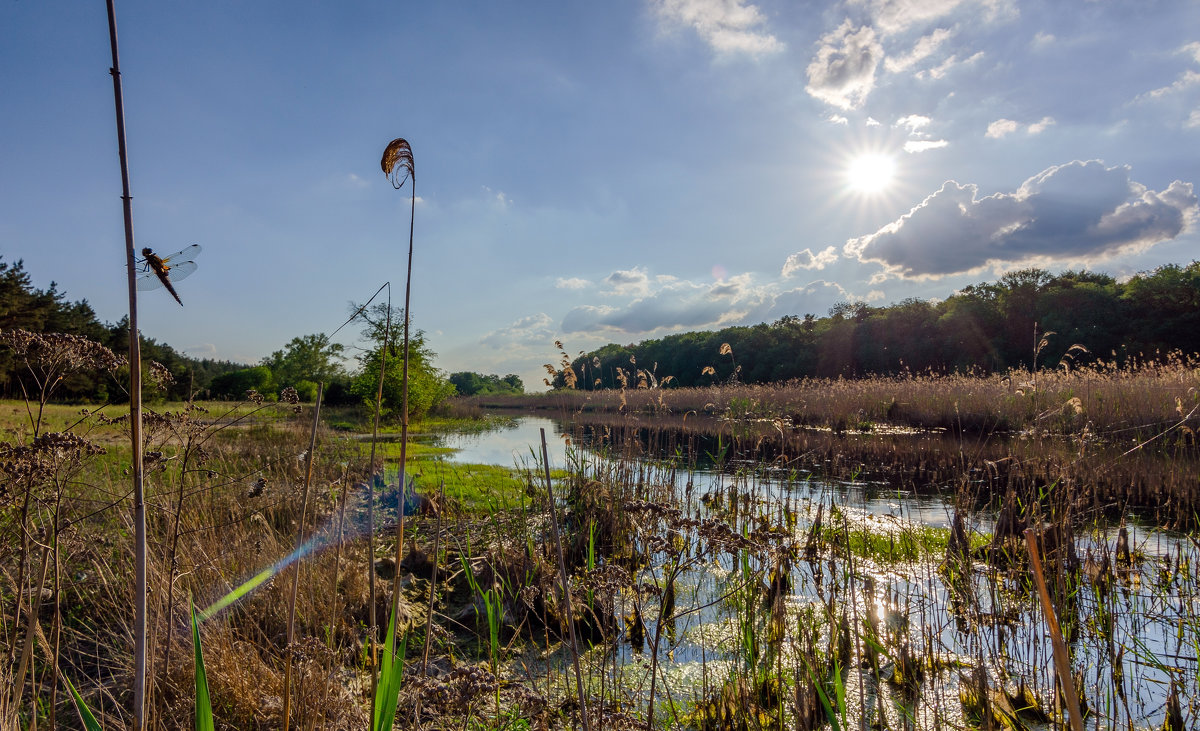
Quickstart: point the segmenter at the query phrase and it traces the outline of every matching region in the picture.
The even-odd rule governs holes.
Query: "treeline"
[[[0,260],[0,330],[24,330],[35,333],[59,333],[82,336],[106,346],[119,356],[128,352],[129,327],[127,317],[115,324],[102,323],[86,300],[69,303],[53,282],[45,291],[35,288],[21,261],[11,264]],[[143,337],[141,341],[142,358],[147,363],[154,361],[165,367],[175,381],[163,390],[156,389],[148,380],[145,395],[148,399],[182,399],[192,392],[204,390],[216,377],[246,366],[226,361],[193,358],[180,354],[167,344]],[[73,374],[55,389],[56,400],[90,402],[127,401],[127,394],[116,392],[116,381],[105,373],[81,372]],[[0,396],[19,399],[22,395],[22,378],[29,378],[18,358],[7,349],[0,349]]]
[[[1200,353],[1200,261],[1187,266],[1167,265],[1121,282],[1106,274],[1072,270],[1057,275],[1035,268],[1008,273],[995,282],[972,285],[936,304],[912,298],[884,307],[845,302],[835,305],[826,317],[788,315],[773,323],[726,328],[715,332],[690,332],[624,346],[611,344],[572,360],[569,374],[579,389],[637,387],[639,378],[647,385],[666,382],[680,386],[703,386],[727,382],[766,383],[809,377],[849,377],[905,373],[997,372],[1020,366],[1055,367],[1064,362],[1080,365],[1097,360],[1118,363],[1157,358],[1174,351]],[[553,382],[556,387],[566,386],[563,369]]]
[[[524,387],[522,379],[517,374],[508,374],[502,377],[494,374],[482,374],[474,372],[457,372],[450,374],[448,381],[455,386],[457,394],[464,396],[510,394],[524,394]]]
[[[151,402],[190,398],[240,400],[253,390],[273,401],[283,388],[295,388],[302,401],[314,401],[318,383],[325,383],[324,403],[331,405],[373,404],[380,387],[380,373],[383,369],[382,412],[385,418],[398,419],[401,406],[404,365],[403,351],[397,348],[402,336],[402,312],[389,317],[378,306],[358,311],[363,337],[373,344],[358,359],[358,369],[347,369],[342,345],[330,342],[324,333],[297,337],[255,365],[187,357],[165,344],[142,336],[144,399]],[[120,357],[128,353],[128,318],[114,324],[101,323],[87,301],[69,302],[53,283],[44,291],[34,287],[21,262],[10,264],[0,260],[0,332],[25,331],[33,334],[78,335],[104,346]],[[0,347],[0,398],[36,397],[42,389],[46,373],[66,373],[51,389],[56,402],[117,403],[129,401],[121,386],[128,383],[127,365],[112,373],[86,368],[46,367],[47,351],[39,350],[32,370],[28,359],[10,347]],[[424,334],[415,329],[410,343],[408,407],[410,416],[420,417],[454,394],[454,387],[433,364],[436,355],[425,345]],[[163,371],[171,375],[164,387]]]

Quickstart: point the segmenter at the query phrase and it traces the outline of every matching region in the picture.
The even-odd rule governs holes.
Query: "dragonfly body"
[[[137,281],[137,288],[141,290],[153,289],[160,286],[164,287],[182,307],[182,302],[173,285],[173,281],[177,282],[194,272],[198,266],[190,259],[201,251],[201,246],[195,244],[168,256],[157,256],[150,247],[142,248],[142,263],[144,272]]]

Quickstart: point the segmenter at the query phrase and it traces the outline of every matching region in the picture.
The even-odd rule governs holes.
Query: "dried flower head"
[[[154,386],[158,390],[162,391],[176,382],[174,376],[166,366],[156,361],[150,361],[147,375],[148,379]]]
[[[299,395],[295,388],[291,386],[288,386],[281,390],[279,396],[280,401],[287,404],[298,404],[300,400]]]
[[[261,405],[264,400],[263,396],[255,389],[250,389],[246,391],[245,398],[257,405]]]
[[[381,168],[392,184],[395,189],[400,189],[409,178],[413,179],[415,184],[415,166],[411,146],[404,138],[396,138],[386,146],[381,162]]]

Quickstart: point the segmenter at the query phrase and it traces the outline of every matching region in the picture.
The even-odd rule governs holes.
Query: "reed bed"
[[[1125,441],[1154,435],[1166,427],[1176,425],[1182,438],[1193,440],[1200,420],[1200,363],[1195,356],[1178,356],[1121,366],[1103,363],[1076,368],[1068,367],[1032,371],[1021,369],[999,374],[908,374],[892,377],[879,376],[856,379],[806,379],[776,384],[718,384],[706,388],[636,387],[634,378],[627,389],[589,390],[585,387],[521,396],[480,396],[460,399],[460,407],[513,408],[576,412],[703,414],[789,419],[792,424],[846,429],[875,424],[982,434],[1033,431],[1057,433],[1088,433]]]

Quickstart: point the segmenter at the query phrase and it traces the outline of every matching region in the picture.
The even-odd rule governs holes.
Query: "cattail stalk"
[[[133,713],[134,731],[142,731],[145,725],[146,642],[147,628],[147,543],[145,514],[141,385],[140,333],[138,328],[136,282],[137,274],[125,129],[114,0],[106,0],[112,61],[110,70],[113,80],[118,146],[122,183],[122,194],[129,302],[129,342],[131,467],[135,532],[134,643]]]

